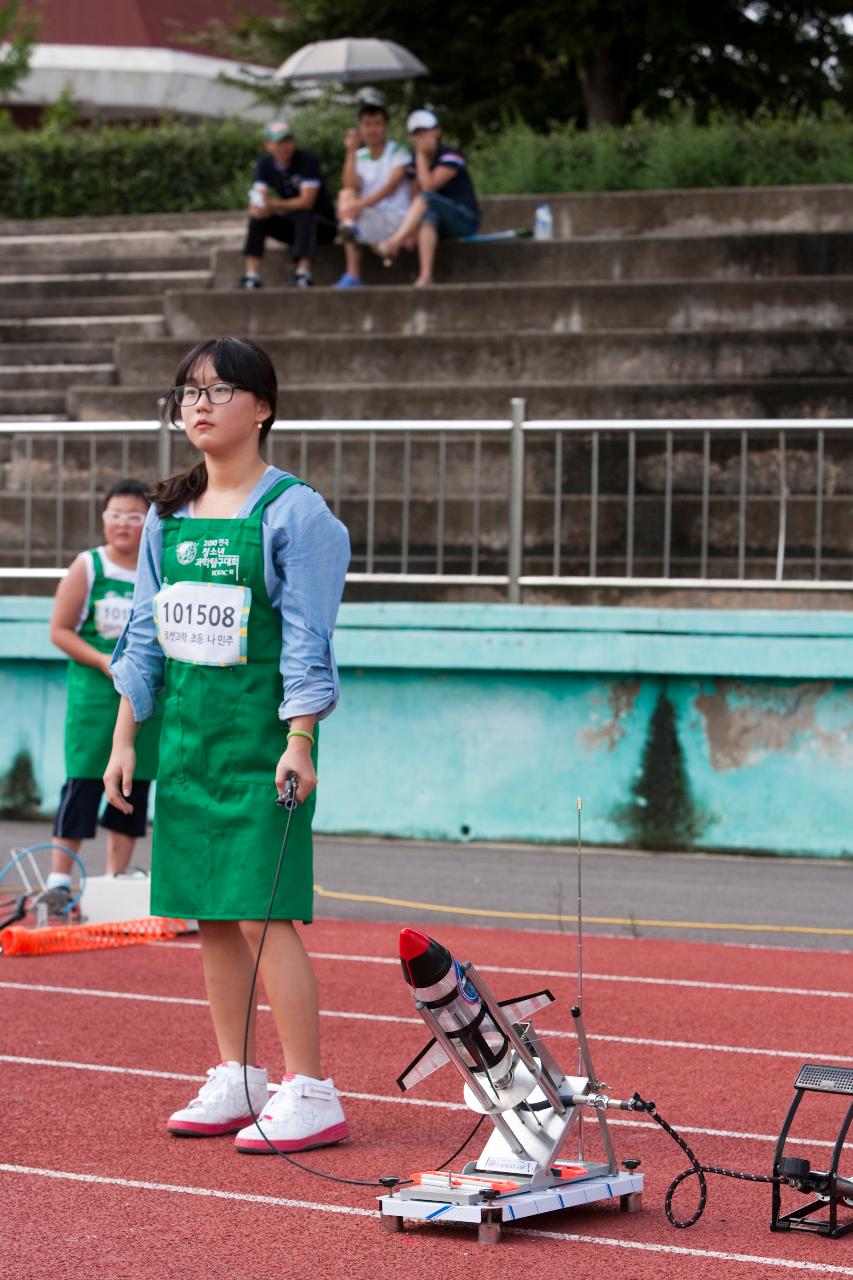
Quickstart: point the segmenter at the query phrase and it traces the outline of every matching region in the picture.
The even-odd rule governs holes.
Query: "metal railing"
[[[350,581],[359,583],[490,587],[517,602],[525,589],[586,586],[711,588],[720,587],[827,590],[853,587],[853,419],[574,421],[525,419],[525,401],[513,398],[509,419],[476,421],[278,421],[267,445],[268,457],[316,485],[351,530],[354,553]],[[0,525],[5,531],[0,580],[58,578],[77,549],[98,541],[102,493],[121,475],[164,475],[192,455],[183,433],[153,421],[96,423],[0,423]]]

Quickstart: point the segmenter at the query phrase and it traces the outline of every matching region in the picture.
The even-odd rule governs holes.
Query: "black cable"
[[[371,1187],[392,1184],[396,1186],[408,1185],[412,1179],[380,1178],[370,1181],[336,1175],[310,1167],[304,1164],[276,1148],[263,1129],[251,1101],[248,1082],[248,1047],[257,981],[261,958],[281,874],[292,817],[298,803],[296,796],[298,781],[295,774],[290,773],[286,779],[284,796],[275,803],[282,803],[287,812],[287,820],[269,902],[255,960],[247,1005],[243,1042],[243,1083],[246,1102],[254,1124],[270,1151],[294,1167],[319,1178],[348,1185]],[[485,1117],[481,1115],[472,1129],[462,1143],[436,1170],[442,1170],[460,1154],[477,1133]]]
[[[638,1105],[635,1109],[645,1111],[680,1146],[689,1159],[691,1167],[677,1175],[668,1188],[665,1198],[664,1206],[667,1219],[674,1227],[682,1229],[688,1228],[698,1222],[705,1210],[707,1202],[707,1183],[704,1174],[709,1173],[752,1182],[785,1185],[789,1180],[784,1176],[754,1174],[717,1166],[702,1165],[688,1144],[667,1121],[657,1113],[654,1102],[645,1101],[636,1092],[632,1097]],[[699,1199],[697,1208],[693,1215],[686,1219],[677,1219],[672,1210],[672,1201],[675,1192],[682,1182],[693,1176],[697,1177],[699,1186]]]
[[[436,1166],[436,1171],[441,1171],[454,1160],[458,1157],[465,1148],[474,1137],[485,1119],[485,1115],[481,1115],[470,1132],[459,1147],[444,1161],[440,1164]]]

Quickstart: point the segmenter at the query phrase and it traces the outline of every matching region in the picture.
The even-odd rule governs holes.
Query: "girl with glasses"
[[[62,789],[53,835],[64,847],[78,853],[83,840],[94,838],[104,789],[103,772],[111,752],[112,733],[120,700],[108,671],[114,647],[130,615],[140,542],[149,504],[146,487],[136,480],[124,479],[107,493],[102,517],[104,545],[82,552],[74,561],[57,589],[51,621],[51,641],[69,656],[65,735],[66,781]],[[126,870],[131,861],[136,839],[145,834],[149,785],[156,773],[159,718],[152,716],[138,742],[138,760],[133,787],[132,814],[107,804],[100,824],[107,829],[107,874],[116,875]],[[71,900],[72,858],[55,847],[44,901],[53,914],[62,914]]]
[[[134,739],[162,687],[165,694],[152,859],[151,913],[199,920],[203,966],[219,1061],[196,1097],[169,1117],[167,1129],[177,1136],[211,1137],[236,1133],[235,1146],[241,1152],[297,1151],[338,1142],[349,1132],[334,1084],[321,1070],[316,977],[294,922],[311,922],[313,910],[312,837],[319,725],[339,699],[331,638],[349,559],[349,537],[318,493],[289,473],[267,465],[261,451],[276,416],[276,375],[267,353],[251,341],[222,337],[194,346],[179,367],[166,409],[201,454],[195,466],[158,484],[143,538],[133,620],[111,670],[122,697],[105,784],[112,803],[129,813],[135,768]],[[275,802],[291,773],[297,779],[297,800],[260,967],[288,1074],[270,1099],[267,1070],[257,1062],[253,1019],[244,1063],[245,1019],[254,965],[288,815]],[[265,1138],[252,1121],[252,1111],[260,1114]]]

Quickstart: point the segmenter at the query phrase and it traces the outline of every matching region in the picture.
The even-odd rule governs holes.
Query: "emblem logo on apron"
[[[189,565],[195,561],[197,553],[197,546],[195,541],[184,541],[177,546],[176,553],[178,561],[182,565]]]

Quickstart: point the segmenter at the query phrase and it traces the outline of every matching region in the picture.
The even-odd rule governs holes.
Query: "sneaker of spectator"
[[[388,116],[384,107],[375,103],[364,103],[359,109],[357,127],[348,131],[345,137],[345,158],[338,201],[339,238],[345,250],[346,270],[340,281],[348,278],[361,284],[361,255],[363,246],[371,246],[395,234],[407,213],[412,199],[411,180],[412,155],[408,149],[388,138]],[[340,287],[351,287],[339,281]]]
[[[336,283],[335,288],[340,289],[346,289],[363,287],[363,281],[359,278],[352,275],[348,272],[344,272],[340,277]]]

